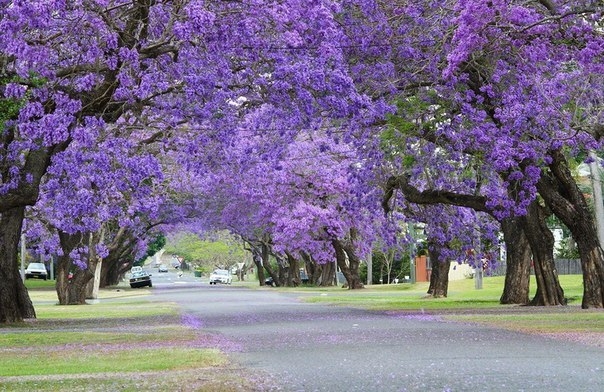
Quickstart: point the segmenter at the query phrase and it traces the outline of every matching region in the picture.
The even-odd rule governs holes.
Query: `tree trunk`
[[[525,305],[529,303],[530,274],[531,262],[531,248],[522,228],[519,218],[509,218],[503,220],[501,224],[502,229],[506,246],[506,270],[504,287],[502,295],[500,299],[500,304],[516,304]]]
[[[86,288],[88,281],[94,277],[93,271],[92,273],[88,267],[83,269],[73,263],[69,255],[77,246],[84,245],[84,235],[80,233],[73,234],[69,234],[59,231],[59,237],[63,254],[58,257],[56,289],[60,305],[80,305],[86,303]],[[68,278],[70,272],[74,273],[71,279]]]
[[[263,265],[265,270],[272,279],[275,285],[277,286],[281,286],[280,280],[278,274],[274,271],[273,270],[269,262],[270,253],[270,249],[269,246],[263,243],[262,246],[262,253]],[[262,280],[260,285],[264,285],[264,280]]]
[[[360,261],[356,255],[352,245],[344,241],[336,240],[332,240],[332,243],[336,252],[336,258],[338,266],[346,278],[348,289],[362,289],[364,286],[361,280],[359,272]]]
[[[441,260],[441,254],[438,247],[431,246],[429,253],[432,269],[429,288],[427,293],[432,297],[435,298],[447,297],[448,293],[448,285],[449,281],[448,276],[450,268],[450,260]]]
[[[6,210],[0,214],[0,323],[17,323],[29,318],[35,318],[36,314],[32,303],[20,274],[20,270],[18,260],[18,251],[24,215],[25,206]]]
[[[94,276],[88,281],[86,289],[86,299],[98,299],[98,295],[100,286],[100,279],[103,260],[97,253],[96,249],[97,245],[104,242],[105,230],[102,225],[99,232],[89,235],[88,250],[88,269]]]
[[[253,261],[256,266],[256,269],[258,273],[258,278],[260,287],[265,285],[265,277],[263,263],[262,257],[258,254],[254,252],[252,253],[254,253],[252,257]]]
[[[321,281],[322,270],[322,266],[318,265],[307,253],[303,252],[302,251],[301,256],[304,262],[306,271],[309,279],[309,283],[313,285],[320,285]]]
[[[332,262],[328,262],[330,263],[319,265],[318,270],[320,274],[319,278],[319,282],[320,286],[325,287],[332,286],[334,285],[336,273],[337,273],[335,264]]]
[[[546,214],[543,207],[539,205],[538,201],[534,200],[529,206],[526,215],[520,218],[532,251],[533,262],[537,284],[537,289],[535,297],[530,301],[530,305],[543,306],[549,306],[562,305],[567,304],[564,295],[564,291],[560,285],[555,266],[553,254],[554,244],[554,237],[546,223]]]
[[[604,308],[604,253],[599,243],[594,220],[584,196],[572,176],[565,157],[561,151],[554,151],[550,153],[552,160],[549,166],[550,171],[542,174],[537,186],[540,194],[554,214],[565,224],[570,231],[577,245],[580,255],[583,274],[583,283],[584,289],[583,293],[582,308]]]
[[[286,286],[291,287],[296,287],[301,284],[300,275],[299,264],[298,260],[289,253],[286,253],[288,261],[288,270]]]

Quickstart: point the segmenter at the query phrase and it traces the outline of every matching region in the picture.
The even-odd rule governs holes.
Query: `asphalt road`
[[[182,283],[154,281],[154,296],[159,300],[175,301],[182,306],[186,322],[215,337],[234,362],[250,369],[251,374],[259,373],[270,374],[270,381],[275,387],[266,390],[293,391],[485,391],[604,391],[604,349],[532,335],[445,321],[436,316],[425,314],[396,314],[305,303],[299,300],[300,294],[282,293],[270,289],[254,290],[233,286],[211,286],[198,280]]]

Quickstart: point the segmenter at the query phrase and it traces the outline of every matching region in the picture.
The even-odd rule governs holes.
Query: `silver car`
[[[25,279],[34,278],[40,278],[46,280],[47,280],[47,276],[48,274],[44,263],[30,263],[25,270]]]

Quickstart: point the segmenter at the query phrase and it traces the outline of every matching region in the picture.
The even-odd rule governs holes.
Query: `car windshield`
[[[226,270],[215,270],[213,273],[213,274],[218,275],[228,275],[228,271]]]
[[[132,273],[132,276],[135,277],[139,277],[148,275],[147,272],[143,271],[139,271]]]
[[[42,263],[30,263],[27,268],[30,269],[45,269],[45,265]]]

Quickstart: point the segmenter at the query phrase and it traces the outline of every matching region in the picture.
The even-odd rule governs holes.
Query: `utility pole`
[[[601,179],[600,173],[599,160],[594,150],[589,150],[589,157],[591,161],[589,165],[591,176],[591,180],[593,192],[593,196],[595,216],[597,232],[600,246],[604,248],[604,207],[603,203]]]
[[[416,269],[415,265],[416,247],[416,235],[415,228],[413,223],[409,224],[409,230],[412,240],[410,247],[410,280],[412,284],[416,283]]]

